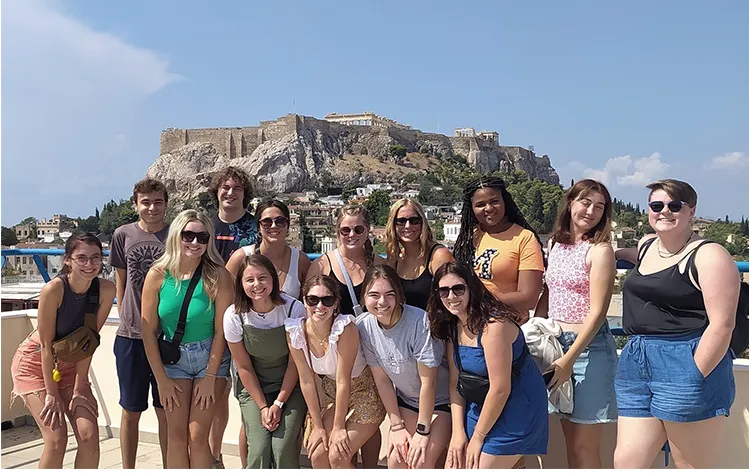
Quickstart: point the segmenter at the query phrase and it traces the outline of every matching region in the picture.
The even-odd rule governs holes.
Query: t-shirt
[[[487,234],[480,230],[476,230],[476,250],[473,263],[475,272],[490,292],[499,298],[501,293],[517,292],[519,271],[531,270],[544,271],[543,253],[540,245],[532,232],[514,223],[509,229],[501,233]]]
[[[232,223],[226,223],[220,220],[217,214],[212,218],[212,222],[215,228],[216,234],[216,248],[226,263],[234,251],[243,246],[258,244],[258,236],[257,227],[254,216],[250,212],[246,212],[241,218]]]
[[[141,300],[144,281],[147,273],[155,261],[163,255],[165,247],[165,242],[169,229],[168,225],[156,233],[144,232],[137,222],[123,225],[117,228],[112,236],[109,260],[111,266],[126,270],[126,275],[125,289],[122,301],[117,302],[120,323],[116,334],[133,339],[141,339]]]
[[[449,403],[449,370],[444,360],[445,348],[444,343],[431,337],[427,313],[422,309],[404,304],[401,317],[394,327],[387,329],[381,327],[372,313],[366,312],[358,316],[356,323],[359,330],[360,345],[368,365],[382,368],[394,384],[397,394],[410,406],[418,409],[421,384],[417,362],[429,367],[438,367],[435,401],[436,406]]]
[[[234,305],[229,306],[225,312],[223,322],[225,339],[231,343],[237,343],[243,341],[243,326],[248,325],[260,329],[271,329],[284,326],[284,323],[287,318],[303,318],[305,314],[305,309],[302,303],[282,293],[281,297],[285,304],[277,306],[269,312],[262,315],[254,310],[240,314],[236,313]]]

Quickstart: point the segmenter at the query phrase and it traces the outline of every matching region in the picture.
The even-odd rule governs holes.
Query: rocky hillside
[[[559,178],[546,155],[539,157],[525,148],[502,146],[476,138],[454,137],[406,129],[343,125],[309,117],[290,115],[273,122],[262,122],[260,127],[227,129],[167,130],[162,134],[162,154],[148,170],[146,175],[164,181],[175,200],[183,201],[206,190],[214,173],[229,165],[241,167],[255,177],[259,189],[267,193],[282,193],[314,189],[326,184],[340,186],[352,183],[396,182],[408,174],[422,172],[439,164],[439,160],[462,154],[472,166],[483,172],[522,170],[530,176],[558,185]],[[402,145],[408,152],[404,158],[392,157],[390,151],[392,145]],[[167,134],[170,141],[164,145]]]

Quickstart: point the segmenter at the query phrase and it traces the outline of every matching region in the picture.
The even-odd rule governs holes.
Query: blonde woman
[[[449,250],[436,242],[422,207],[418,201],[408,198],[404,198],[395,202],[391,207],[386,230],[386,239],[387,261],[396,271],[400,279],[405,295],[405,303],[425,310],[434,273],[442,264],[455,260]]]
[[[178,215],[170,226],[164,255],[153,264],[146,277],[143,290],[142,309],[143,339],[147,357],[158,383],[161,402],[166,412],[168,432],[167,465],[171,468],[211,468],[214,460],[208,442],[209,433],[214,414],[216,397],[224,392],[229,374],[229,358],[223,331],[223,315],[232,301],[232,279],[214,245],[215,232],[210,220],[205,215],[194,210],[185,210]],[[183,332],[178,348],[179,357],[176,363],[163,363],[161,350],[176,338]],[[183,331],[177,330],[184,300],[196,270],[200,273],[187,307],[186,321]],[[161,345],[156,339],[159,326],[163,332]]]

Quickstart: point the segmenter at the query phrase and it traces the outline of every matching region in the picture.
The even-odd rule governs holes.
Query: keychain
[[[62,377],[60,372],[58,369],[58,360],[56,355],[55,354],[54,359],[55,366],[52,372],[52,377],[54,381],[54,382],[58,383],[60,382]]]

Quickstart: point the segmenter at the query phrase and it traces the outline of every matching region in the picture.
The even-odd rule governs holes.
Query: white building
[[[457,222],[453,221],[454,222],[446,222],[444,225],[444,233],[445,237],[444,240],[449,243],[453,243],[456,242],[458,236],[460,231],[461,223],[459,219]]]
[[[418,198],[420,191],[411,189],[404,193],[404,197],[414,199]]]
[[[381,190],[392,191],[393,189],[390,184],[368,184],[364,187],[357,187],[356,189],[357,197],[369,197],[373,192],[377,190]]]
[[[329,236],[326,236],[322,238],[320,242],[321,246],[321,253],[323,254],[334,250],[337,246],[336,240]]]

